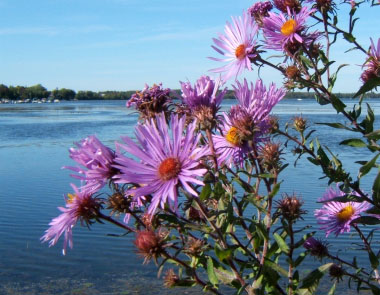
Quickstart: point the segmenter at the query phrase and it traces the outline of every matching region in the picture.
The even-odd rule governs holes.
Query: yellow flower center
[[[69,194],[71,193],[67,194],[67,198],[66,203],[69,204],[73,202],[76,197],[76,194]]]
[[[238,129],[236,127],[232,126],[227,133],[225,137],[228,142],[236,146],[238,146],[240,143],[240,137],[238,131]]]
[[[289,20],[285,22],[281,28],[281,33],[286,36],[288,36],[292,34],[293,32],[294,34],[296,30],[297,22],[293,19],[289,19]]]
[[[167,158],[161,162],[158,168],[158,174],[161,180],[167,181],[177,176],[181,170],[181,164],[178,159],[179,158]]]
[[[337,213],[337,218],[339,221],[340,222],[346,222],[354,215],[355,211],[355,210],[350,204],[342,209]]]
[[[244,44],[239,45],[236,49],[235,52],[235,54],[236,58],[240,60],[244,58],[245,58],[246,54],[246,48]]]

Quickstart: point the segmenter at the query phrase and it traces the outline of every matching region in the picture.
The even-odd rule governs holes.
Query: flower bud
[[[270,127],[269,128],[269,133],[273,134],[276,133],[276,132],[279,128],[279,118],[276,116],[270,115],[269,118],[268,123]]]
[[[270,171],[279,167],[281,163],[281,159],[282,151],[280,148],[280,143],[267,142],[267,143],[259,148],[259,159],[261,160],[261,164],[265,167],[267,171]]]
[[[278,207],[280,210],[280,214],[286,219],[291,222],[301,218],[301,215],[306,213],[305,211],[301,209],[303,202],[298,198],[295,195],[291,196],[286,195],[283,199],[278,202]]]
[[[185,252],[193,256],[197,256],[198,255],[203,251],[204,241],[191,237],[189,237],[185,248]]]
[[[299,76],[300,78],[300,72],[298,68],[294,65],[293,65],[286,67],[285,73],[286,77],[292,80],[294,80],[298,78]]]
[[[339,282],[341,279],[342,281],[343,276],[345,273],[345,272],[342,267],[336,264],[332,264],[330,268],[329,269],[329,275],[334,279]]]
[[[142,231],[138,231],[134,243],[138,250],[138,254],[140,254],[144,259],[144,264],[148,262],[152,258],[156,259],[161,255],[163,248],[163,244],[162,237],[153,231],[151,230],[144,230]]]
[[[298,132],[303,133],[307,127],[307,120],[300,116],[293,118],[293,126]]]
[[[167,288],[171,288],[176,286],[179,281],[179,277],[174,273],[173,269],[169,269],[166,273],[164,279],[164,286]]]
[[[129,208],[130,208],[131,203],[130,200],[121,193],[117,192],[108,197],[108,205],[107,209],[112,209],[111,214],[116,213],[127,213]]]
[[[328,255],[328,251],[326,243],[316,239],[312,237],[309,237],[305,242],[303,245],[304,247],[305,248],[311,252],[309,253],[313,256],[315,256],[320,259]]]
[[[295,11],[297,14],[301,9],[301,5],[299,1],[297,0],[273,0],[275,7],[284,13],[288,13],[287,9],[289,6],[290,11]]]

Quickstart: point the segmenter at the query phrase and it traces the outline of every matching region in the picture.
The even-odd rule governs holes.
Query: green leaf
[[[367,146],[365,142],[364,142],[360,139],[357,138],[354,138],[350,139],[344,140],[338,144],[342,145],[346,145],[354,147],[365,147]]]
[[[354,96],[353,98],[355,98],[369,91],[370,91],[380,85],[380,77],[376,77],[369,79],[359,90]]]
[[[283,239],[279,234],[275,233],[274,232],[273,236],[277,243],[279,247],[284,253],[288,254],[289,252],[289,248],[285,241]]]
[[[346,107],[346,105],[336,96],[332,94],[330,97],[331,99],[332,104],[338,113],[341,112],[343,112]]]
[[[351,43],[355,42],[356,39],[355,38],[352,34],[348,33],[344,33],[343,35],[344,39],[345,39],[349,42]]]
[[[380,224],[380,220],[376,217],[370,216],[361,216],[351,221],[351,224],[356,223],[354,224],[360,223],[358,224],[375,225]]]
[[[309,295],[314,294],[319,284],[320,280],[331,266],[334,263],[328,263],[324,265],[323,265],[311,272],[302,280],[302,284],[299,290],[299,294],[302,295]]]
[[[338,129],[342,129],[346,130],[355,131],[357,132],[357,130],[355,130],[344,125],[340,123],[324,123],[318,122],[320,123],[316,123],[314,124],[320,125],[324,125],[334,128]]]
[[[279,265],[276,263],[266,258],[264,264],[269,268],[273,270],[274,270],[279,273],[283,276],[286,277],[288,276],[288,272]]]
[[[372,198],[376,205],[380,203],[380,169],[374,181],[372,188],[373,193],[373,197]]]
[[[275,184],[272,190],[269,195],[269,198],[273,198],[278,192],[280,188],[281,182],[280,182],[276,184]]]
[[[336,287],[336,283],[334,283],[329,292],[327,295],[334,295],[335,293]]]
[[[206,183],[201,192],[199,196],[200,200],[203,201],[207,200],[210,196],[212,191],[211,189],[211,185],[208,183]]]
[[[231,257],[233,250],[232,248],[225,249],[221,249],[216,243],[215,246],[215,253],[219,260],[222,261],[230,257]]]
[[[369,251],[369,259],[371,263],[371,267],[375,270],[379,266],[379,262],[378,257],[372,252],[374,251]]]
[[[314,96],[317,102],[321,105],[325,105],[330,103],[326,98],[320,95],[316,94],[314,94]]]
[[[359,175],[358,177],[360,178],[367,174],[371,169],[375,166],[377,158],[379,157],[380,153],[379,152],[373,159],[369,161],[359,169]]]
[[[235,280],[235,275],[232,273],[228,271],[221,268],[214,268],[214,271],[219,281],[220,281],[224,284],[229,284],[233,281]]]
[[[335,202],[345,203],[350,202],[355,202],[360,203],[366,200],[362,199],[364,198],[354,195],[353,195],[347,194],[349,195],[335,197],[331,199],[320,201],[317,202],[320,203],[326,203],[334,201]]]
[[[215,287],[218,283],[218,279],[215,273],[214,268],[213,261],[211,257],[208,257],[207,260],[207,271],[208,277],[212,285],[213,284]]]
[[[365,135],[368,138],[372,140],[376,140],[376,141],[380,139],[380,130],[376,130],[374,131],[369,133]]]

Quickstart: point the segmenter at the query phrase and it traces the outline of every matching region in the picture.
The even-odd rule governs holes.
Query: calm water
[[[156,278],[156,269],[153,263],[143,267],[141,259],[136,256],[132,242],[133,236],[112,237],[108,234],[122,234],[120,230],[110,225],[94,225],[91,231],[79,226],[74,229],[74,249],[65,256],[61,255],[61,243],[50,249],[47,244],[41,244],[39,239],[47,227],[50,220],[59,214],[57,207],[63,205],[63,193],[72,191],[68,183],[74,182],[69,176],[69,171],[60,169],[63,165],[73,165],[68,156],[68,149],[72,143],[94,133],[107,145],[113,147],[113,142],[123,135],[133,136],[133,126],[137,119],[137,115],[127,110],[122,101],[93,101],[91,102],[65,102],[58,104],[0,105],[0,294],[150,294],[163,293],[161,280]],[[326,187],[326,180],[320,180],[321,172],[306,161],[300,161],[295,169],[291,164],[283,175],[287,180],[282,186],[282,192],[302,194],[308,214],[305,218],[304,224],[311,225],[314,230],[318,229],[312,212],[321,205],[315,202],[322,194]],[[330,122],[336,120],[335,111],[327,111],[310,100],[287,100],[277,105],[275,112],[284,123],[296,115],[302,114],[309,119],[310,125],[316,122]],[[362,149],[351,149],[338,145],[337,136],[349,137],[344,131],[336,130],[323,126],[316,126],[318,136],[324,144],[328,144],[339,155],[349,171],[356,173],[357,165],[351,163],[352,159],[359,160],[368,159],[368,153]],[[328,238],[334,252],[342,253],[348,250],[353,239],[347,234],[337,238]],[[371,100],[376,115],[380,113],[380,100]],[[305,268],[310,268],[317,262],[310,260]],[[371,184],[364,179],[364,185],[368,192]],[[289,150],[285,156],[288,160],[294,158]],[[173,294],[180,292],[184,294],[185,290],[167,292]],[[324,233],[318,232],[318,236],[322,237]],[[354,105],[349,100],[347,105]]]

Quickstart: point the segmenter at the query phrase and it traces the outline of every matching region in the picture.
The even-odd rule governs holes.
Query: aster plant
[[[379,247],[375,242],[380,221],[380,176],[379,167],[380,145],[375,113],[370,104],[363,105],[366,93],[379,87],[380,41],[362,46],[354,36],[355,14],[362,5],[377,5],[365,2],[336,3],[320,0],[276,0],[255,3],[225,26],[225,33],[213,39],[212,48],[223,58],[210,58],[226,64],[211,71],[222,77],[201,76],[194,84],[180,81],[181,94],[157,84],[135,93],[127,103],[127,107],[135,109],[140,116],[133,137],[122,136],[113,149],[106,147],[94,136],[87,137],[68,152],[75,165],[65,167],[77,173],[72,176],[81,182],[79,188],[73,184],[74,193],[65,196],[65,206],[58,208],[62,214],[52,220],[41,240],[55,246],[62,236],[64,253],[73,246],[73,228],[79,223],[89,228],[94,222],[108,222],[120,228],[120,236],[132,237],[137,252],[143,263],[156,262],[166,288],[199,286],[202,291],[215,294],[303,294],[336,294],[338,284],[363,292],[380,294]],[[335,94],[335,84],[345,64],[332,68],[333,63],[330,54],[339,38],[363,54],[365,62],[357,78],[361,86],[353,96],[357,104],[351,109]],[[334,110],[340,118],[335,122],[311,122],[305,115],[294,113],[288,123],[272,114],[287,92],[294,89],[305,89],[314,93],[316,104]],[[293,179],[293,183],[305,181],[309,169],[315,169],[320,176],[309,190],[300,193],[295,186],[291,192],[285,192],[282,184],[288,180],[283,173],[291,163],[302,172],[302,179]],[[348,149],[366,148],[366,152],[352,159],[359,168],[353,173],[340,158],[336,145],[327,146],[331,139]],[[255,78],[263,67],[284,75],[284,84],[278,87]],[[342,12],[337,9],[340,4],[349,8],[348,29],[341,27]],[[331,289],[326,292],[318,287],[324,275],[331,276]],[[348,248],[338,249],[330,239],[333,235],[345,241]],[[320,125],[332,130],[331,138],[318,138]],[[230,93],[235,97],[231,106],[223,105],[223,101]],[[313,213],[303,209],[306,202],[316,202]],[[247,70],[255,77],[251,80],[238,77]],[[335,136],[334,129],[345,130],[345,139]],[[231,92],[222,86],[232,84]],[[311,264],[317,268],[306,272]],[[361,252],[360,264],[356,257]]]

